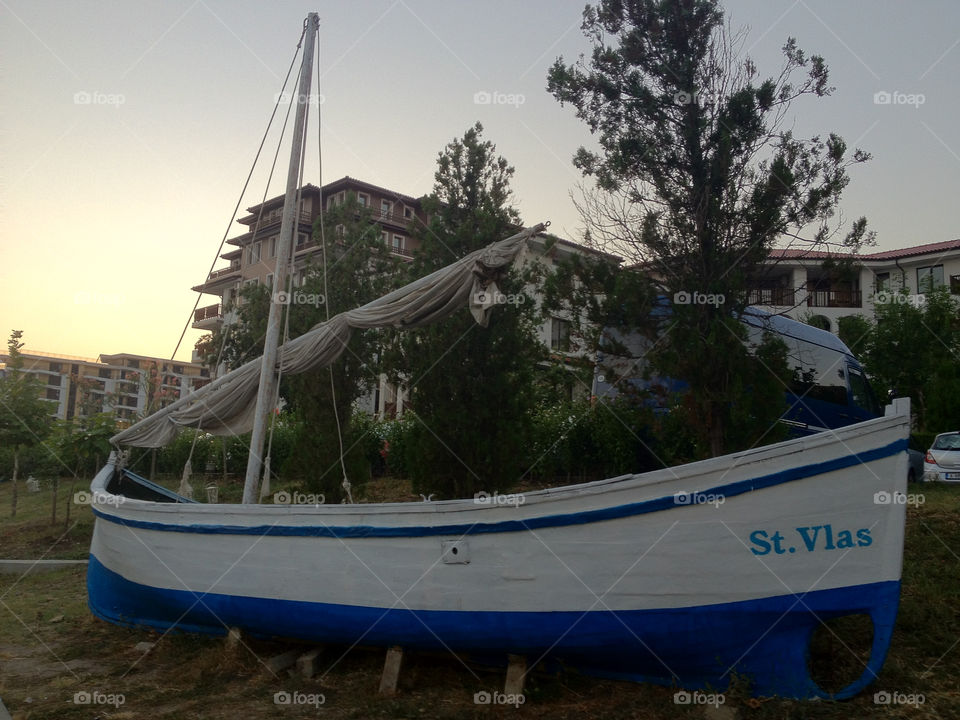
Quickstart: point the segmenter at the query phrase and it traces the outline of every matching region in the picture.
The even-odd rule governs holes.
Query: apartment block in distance
[[[41,397],[49,402],[52,416],[66,420],[102,412],[114,412],[119,420],[130,422],[197,390],[209,381],[209,371],[200,364],[174,361],[167,359],[126,353],[114,354],[101,354],[97,359],[30,351],[22,351],[23,370],[37,378],[42,386]],[[8,355],[0,355],[0,361],[7,363]]]

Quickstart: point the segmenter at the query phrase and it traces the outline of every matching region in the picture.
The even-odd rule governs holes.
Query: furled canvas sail
[[[356,309],[341,313],[279,347],[277,370],[281,368],[284,374],[297,374],[328,365],[338,358],[348,343],[352,330],[379,327],[417,327],[435,322],[449,315],[469,302],[471,311],[481,325],[486,326],[492,303],[477,301],[482,291],[493,294],[497,277],[514,261],[527,239],[543,231],[546,225],[539,224],[472,253],[452,264]],[[239,434],[250,431],[254,419],[261,359],[249,362],[117,434],[111,439],[111,443],[144,447],[160,447],[171,441],[181,427],[196,427],[217,435]]]

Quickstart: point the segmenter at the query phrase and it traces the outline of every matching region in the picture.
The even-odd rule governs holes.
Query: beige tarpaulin
[[[356,309],[340,313],[279,348],[277,369],[282,368],[284,374],[298,374],[333,363],[344,350],[353,330],[377,327],[417,327],[438,321],[468,303],[474,316],[481,325],[486,326],[496,292],[496,278],[516,257],[527,239],[543,231],[546,225],[540,224],[474,252],[450,265]],[[144,447],[160,447],[171,441],[181,427],[198,427],[217,436],[246,433],[253,427],[261,361],[258,357],[117,434],[111,439],[111,443]]]

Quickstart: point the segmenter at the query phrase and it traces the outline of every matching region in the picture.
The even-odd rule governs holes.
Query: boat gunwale
[[[626,475],[583,484],[543,490],[525,496],[525,502],[512,507],[468,499],[434,502],[380,503],[345,505],[306,504],[282,505],[193,504],[167,503],[124,498],[118,502],[95,495],[94,512],[99,518],[129,526],[180,532],[241,534],[358,536],[445,534],[475,534],[580,524],[697,505],[676,503],[674,493],[617,503],[612,494],[716,474],[717,470],[745,469],[771,458],[780,459],[815,447],[840,446],[865,434],[885,432],[907,422],[906,416],[889,415],[842,428],[843,434],[834,431],[681,466],[684,472],[678,475],[673,467],[638,475]],[[861,452],[834,453],[819,461],[764,473],[741,476],[719,485],[694,487],[684,492],[721,494],[730,497],[795,481],[855,465],[860,456],[870,453],[870,461],[905,452],[906,440],[902,438]],[[548,505],[571,499],[594,497],[606,493],[614,501],[599,507],[551,513]],[[232,514],[237,521],[261,519],[273,525],[224,525],[224,514]],[[439,513],[467,513],[473,517],[450,518],[455,524],[441,525]],[[400,520],[400,514],[415,522],[418,514],[427,526],[382,523]],[[483,519],[477,513],[494,508],[505,512]],[[174,518],[153,516],[157,521],[145,520],[144,513],[176,514]],[[126,506],[135,512],[133,517],[112,510]],[[319,522],[313,526],[282,522],[304,520]],[[522,507],[531,510],[536,504],[541,513],[515,512]],[[110,474],[103,471],[98,476],[105,486]],[[214,524],[203,522],[214,519],[220,521]],[[536,497],[528,506],[528,496]]]

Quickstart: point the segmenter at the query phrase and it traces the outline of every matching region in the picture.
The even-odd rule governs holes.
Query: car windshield
[[[949,435],[945,435],[937,438],[934,443],[932,449],[937,450],[960,450],[960,433],[954,433]]]

